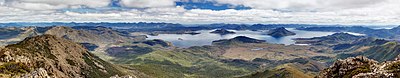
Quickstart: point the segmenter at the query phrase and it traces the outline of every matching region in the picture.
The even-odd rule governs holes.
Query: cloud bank
[[[312,24],[400,24],[400,9],[398,9],[400,2],[399,0],[316,0],[237,0],[112,0],[114,1],[106,0],[0,0],[0,22],[83,22],[162,22],[185,23],[289,23]],[[252,9],[238,10],[228,8],[223,10],[201,9],[185,9],[184,6],[177,6],[175,2],[188,2],[190,1],[200,5],[206,1],[214,3],[213,6],[216,6],[228,4],[234,6],[242,6],[249,7]],[[118,7],[110,6],[110,4],[118,4]],[[192,7],[198,6],[191,3]]]

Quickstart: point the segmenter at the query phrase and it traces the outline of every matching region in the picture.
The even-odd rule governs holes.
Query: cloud
[[[122,8],[108,7],[110,0],[30,0],[0,0],[0,22],[51,22],[55,21],[62,22],[72,22],[70,21],[83,22],[89,21],[92,22],[161,22],[184,23],[292,23],[315,24],[400,24],[400,9],[395,9],[400,7],[400,0],[331,0],[327,1],[317,0],[237,0],[214,0],[220,4],[242,5],[250,7],[253,9],[243,10],[228,9],[222,10],[198,9],[193,9],[189,10],[174,4],[174,0],[122,0],[120,1]],[[95,11],[90,12],[80,11],[74,11],[74,8],[79,8],[81,7],[88,7]],[[196,0],[192,2],[200,2],[205,0]],[[65,10],[65,8],[73,9],[71,10]]]
[[[174,7],[175,5],[175,0],[121,0],[120,2],[124,7],[137,8],[155,8],[170,7]]]
[[[338,10],[345,9],[360,8],[376,4],[381,2],[385,2],[387,0],[216,0],[216,2],[221,3],[226,3],[236,5],[242,5],[257,9],[279,9],[295,11],[316,11],[314,10],[321,11]]]
[[[30,10],[53,10],[65,8],[68,6],[64,5],[53,5],[42,3],[12,3],[12,5],[10,6],[17,8],[25,9]]]
[[[71,12],[67,11],[66,13],[65,11],[65,14],[70,16],[77,17],[93,17],[97,18],[106,17],[117,17],[117,18],[121,17],[121,15],[116,13],[81,13]]]
[[[6,6],[12,7],[29,10],[54,10],[58,9],[69,8],[79,6],[84,6],[92,8],[100,7],[104,7],[108,6],[108,4],[112,1],[108,0],[2,0],[4,1],[0,1],[0,3]]]

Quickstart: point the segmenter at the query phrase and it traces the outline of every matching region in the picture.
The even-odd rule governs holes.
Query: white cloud
[[[101,7],[106,6],[112,1],[108,0],[12,0],[15,1],[19,2],[34,3],[43,3],[53,5],[83,5],[91,7]]]
[[[109,0],[2,0],[4,1],[0,1],[0,3],[6,6],[18,8],[28,10],[52,10],[66,8],[74,7],[79,6],[85,6],[93,8],[100,7],[104,7],[108,5],[111,1]]]
[[[227,3],[237,5],[244,5],[254,8],[249,10],[236,10],[232,9],[216,11],[214,10],[208,10],[200,9],[186,10],[182,7],[176,7],[172,0],[121,0],[124,1],[128,1],[128,3],[123,2],[124,7],[136,8],[140,8],[142,9],[113,10],[95,13],[65,12],[56,11],[59,9],[76,7],[83,5],[91,7],[102,7],[107,6],[109,0],[84,0],[73,0],[64,2],[60,0],[13,0],[10,2],[5,2],[5,0],[0,0],[0,22],[25,22],[68,21],[66,22],[75,21],[81,22],[84,21],[96,21],[101,22],[105,21],[114,22],[163,22],[186,23],[301,23],[324,24],[400,24],[400,9],[396,9],[400,6],[400,0],[331,0],[327,1],[317,0],[251,0],[216,0],[221,3]],[[287,12],[277,11],[274,9],[280,9],[294,11],[292,12]],[[100,1],[98,3],[92,1]]]
[[[11,6],[17,8],[25,9],[30,10],[53,10],[65,8],[68,6],[64,5],[53,5],[42,3],[12,3]]]
[[[279,9],[299,11],[312,11],[316,10],[321,11],[338,10],[345,9],[359,8],[364,7],[382,2],[384,2],[387,0],[216,0],[216,2],[220,3],[224,3],[236,5],[242,5],[257,9]]]
[[[82,18],[83,17],[92,17],[96,18],[109,17],[114,17],[118,18],[122,16],[121,15],[116,13],[81,13],[71,12],[67,11],[66,13],[65,11],[65,14],[70,16]]]
[[[4,5],[5,4],[5,0],[0,0],[0,6]]]
[[[174,7],[175,5],[175,0],[121,0],[121,4],[126,7],[137,8],[157,8],[170,7]]]

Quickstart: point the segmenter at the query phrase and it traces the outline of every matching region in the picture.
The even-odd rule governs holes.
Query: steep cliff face
[[[399,60],[393,61],[387,61],[382,63],[378,63],[377,61],[361,56],[356,56],[358,57],[353,57],[342,60],[339,60],[335,62],[332,66],[326,69],[319,74],[318,78],[396,78],[400,77],[400,73],[399,68],[400,70],[400,62]]]
[[[126,70],[102,60],[90,53],[81,45],[71,41],[65,39],[50,35],[43,35],[41,36],[29,37],[19,43],[7,46],[0,50],[0,76],[3,77],[49,77],[72,78],[78,77],[97,78],[104,78],[113,76],[118,75],[120,76],[125,75],[140,76],[128,73],[136,73],[132,70]]]

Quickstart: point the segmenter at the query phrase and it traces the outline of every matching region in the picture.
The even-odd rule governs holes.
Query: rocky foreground
[[[317,78],[399,78],[400,76],[400,60],[398,59],[395,60],[397,61],[387,61],[382,63],[378,63],[377,61],[370,59],[367,58],[363,56],[356,56],[358,57],[353,57],[342,60],[340,60],[336,61],[333,65],[326,69],[321,72]]]

